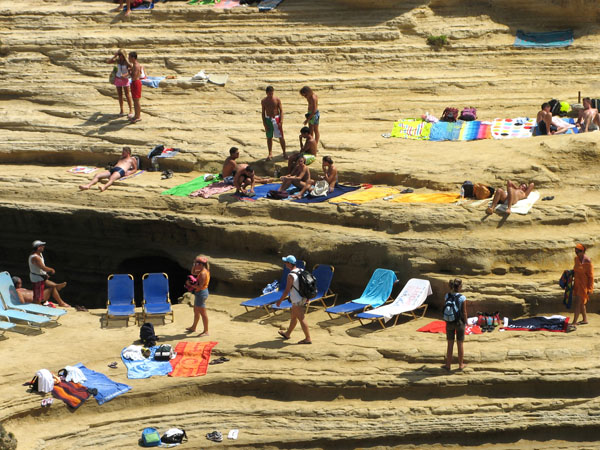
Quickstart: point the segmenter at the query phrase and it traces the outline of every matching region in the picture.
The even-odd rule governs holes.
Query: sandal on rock
[[[298,344],[312,344],[312,341],[308,341],[307,339],[304,339],[300,341],[299,340]]]
[[[278,329],[278,333],[284,340],[288,340],[290,337],[286,335],[283,331],[279,330]]]
[[[113,362],[109,364],[108,365],[109,368],[116,369],[118,367],[118,363],[116,362],[117,361]]]

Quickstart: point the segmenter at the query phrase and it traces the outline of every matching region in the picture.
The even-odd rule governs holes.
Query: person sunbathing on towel
[[[55,284],[51,286],[46,284],[43,294],[43,303],[47,302],[51,297],[60,307],[69,307],[70,305],[65,302],[60,296],[59,291],[65,287],[67,283],[63,282],[64,283]],[[13,276],[12,280],[16,290],[19,300],[22,304],[34,302],[33,291],[22,287],[22,281],[19,277]]]
[[[231,147],[229,151],[229,155],[224,162],[221,175],[224,181],[230,183],[228,184],[233,184],[233,180],[235,176],[238,166],[236,160],[240,155],[239,151],[237,147]]]
[[[578,119],[575,125],[579,128],[580,132],[596,131],[600,129],[600,117],[597,109],[592,107],[590,97],[583,98],[583,103],[584,109],[579,112]]]
[[[518,186],[510,180],[507,183],[506,191],[501,188],[496,189],[492,202],[492,205],[486,209],[487,214],[492,214],[499,203],[503,203],[507,205],[506,214],[511,214],[511,207],[520,200],[527,198],[534,188],[534,184],[533,182],[528,185],[524,184],[524,183]]]
[[[568,129],[567,127],[563,127],[559,128],[552,124],[552,117],[551,108],[550,104],[546,102],[541,105],[541,110],[538,112],[536,121],[540,135],[549,135],[560,134],[565,133]]]
[[[131,149],[128,147],[123,147],[121,157],[113,168],[107,171],[102,172],[93,177],[91,182],[86,185],[80,185],[79,190],[88,190],[102,179],[108,178],[108,182],[103,186],[99,187],[100,191],[102,192],[109,188],[115,181],[121,178],[135,173],[137,169],[137,161],[131,154]]]
[[[233,184],[236,189],[236,194],[247,196],[254,196],[255,179],[254,169],[250,166],[246,164],[240,164],[233,180]],[[250,189],[248,190],[248,186]]]
[[[324,156],[322,162],[322,167],[324,174],[323,176],[319,176],[319,180],[325,180],[329,185],[329,193],[333,192],[335,186],[338,181],[338,174],[337,169],[334,164],[332,158],[329,156]],[[308,182],[304,188],[298,193],[292,196],[291,198],[298,199],[302,198],[304,194],[307,190],[312,190],[315,181],[311,179],[309,184]]]
[[[287,190],[291,185],[293,185],[298,188],[305,191],[310,187],[313,182],[308,166],[306,166],[304,157],[301,155],[297,160],[297,164],[289,175],[281,177],[282,183],[278,190],[283,191]]]

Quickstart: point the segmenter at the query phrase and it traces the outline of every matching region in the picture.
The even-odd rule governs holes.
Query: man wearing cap
[[[594,279],[592,262],[590,258],[585,254],[586,248],[583,244],[579,243],[575,246],[574,273],[573,295],[574,305],[574,312],[573,325],[583,325],[588,324],[587,317],[586,305],[589,299],[589,295],[593,292]],[[577,323],[580,312],[582,315],[582,321]]]
[[[300,344],[312,344],[307,322],[305,316],[305,304],[307,299],[302,296],[299,291],[299,275],[300,270],[296,266],[296,259],[292,254],[282,258],[290,272],[287,278],[286,287],[279,300],[275,303],[279,306],[283,300],[289,296],[292,305],[291,310],[291,319],[288,328],[285,332],[278,330],[279,335],[285,340],[289,339],[293,330],[296,326],[297,322],[299,322],[306,338],[298,342]]]
[[[35,240],[32,244],[33,250],[28,259],[30,275],[30,281],[32,282],[33,290],[33,303],[43,304],[45,287],[62,289],[67,284],[65,283],[57,284],[49,280],[49,274],[55,274],[55,269],[45,265],[43,254],[46,243],[40,240]]]

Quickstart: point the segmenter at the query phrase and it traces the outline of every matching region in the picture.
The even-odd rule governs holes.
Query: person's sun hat
[[[35,240],[34,242],[33,240],[32,246],[35,250],[36,249],[41,246],[46,245],[46,242],[44,242],[40,240]]]
[[[287,256],[282,258],[282,261],[293,265],[296,265],[296,260],[295,256],[291,255],[289,255]]]
[[[316,182],[311,194],[314,197],[323,196],[327,196],[327,195],[329,191],[329,183],[325,180],[320,180]]]

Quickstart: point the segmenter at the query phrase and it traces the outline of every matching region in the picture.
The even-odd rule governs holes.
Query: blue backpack
[[[142,430],[142,435],[140,440],[140,444],[144,447],[158,447],[161,443],[161,438],[159,433],[157,429],[149,427]]]
[[[445,302],[443,313],[443,317],[444,321],[449,322],[457,322],[461,321],[463,317],[459,301],[461,294],[459,293],[448,293]]]

